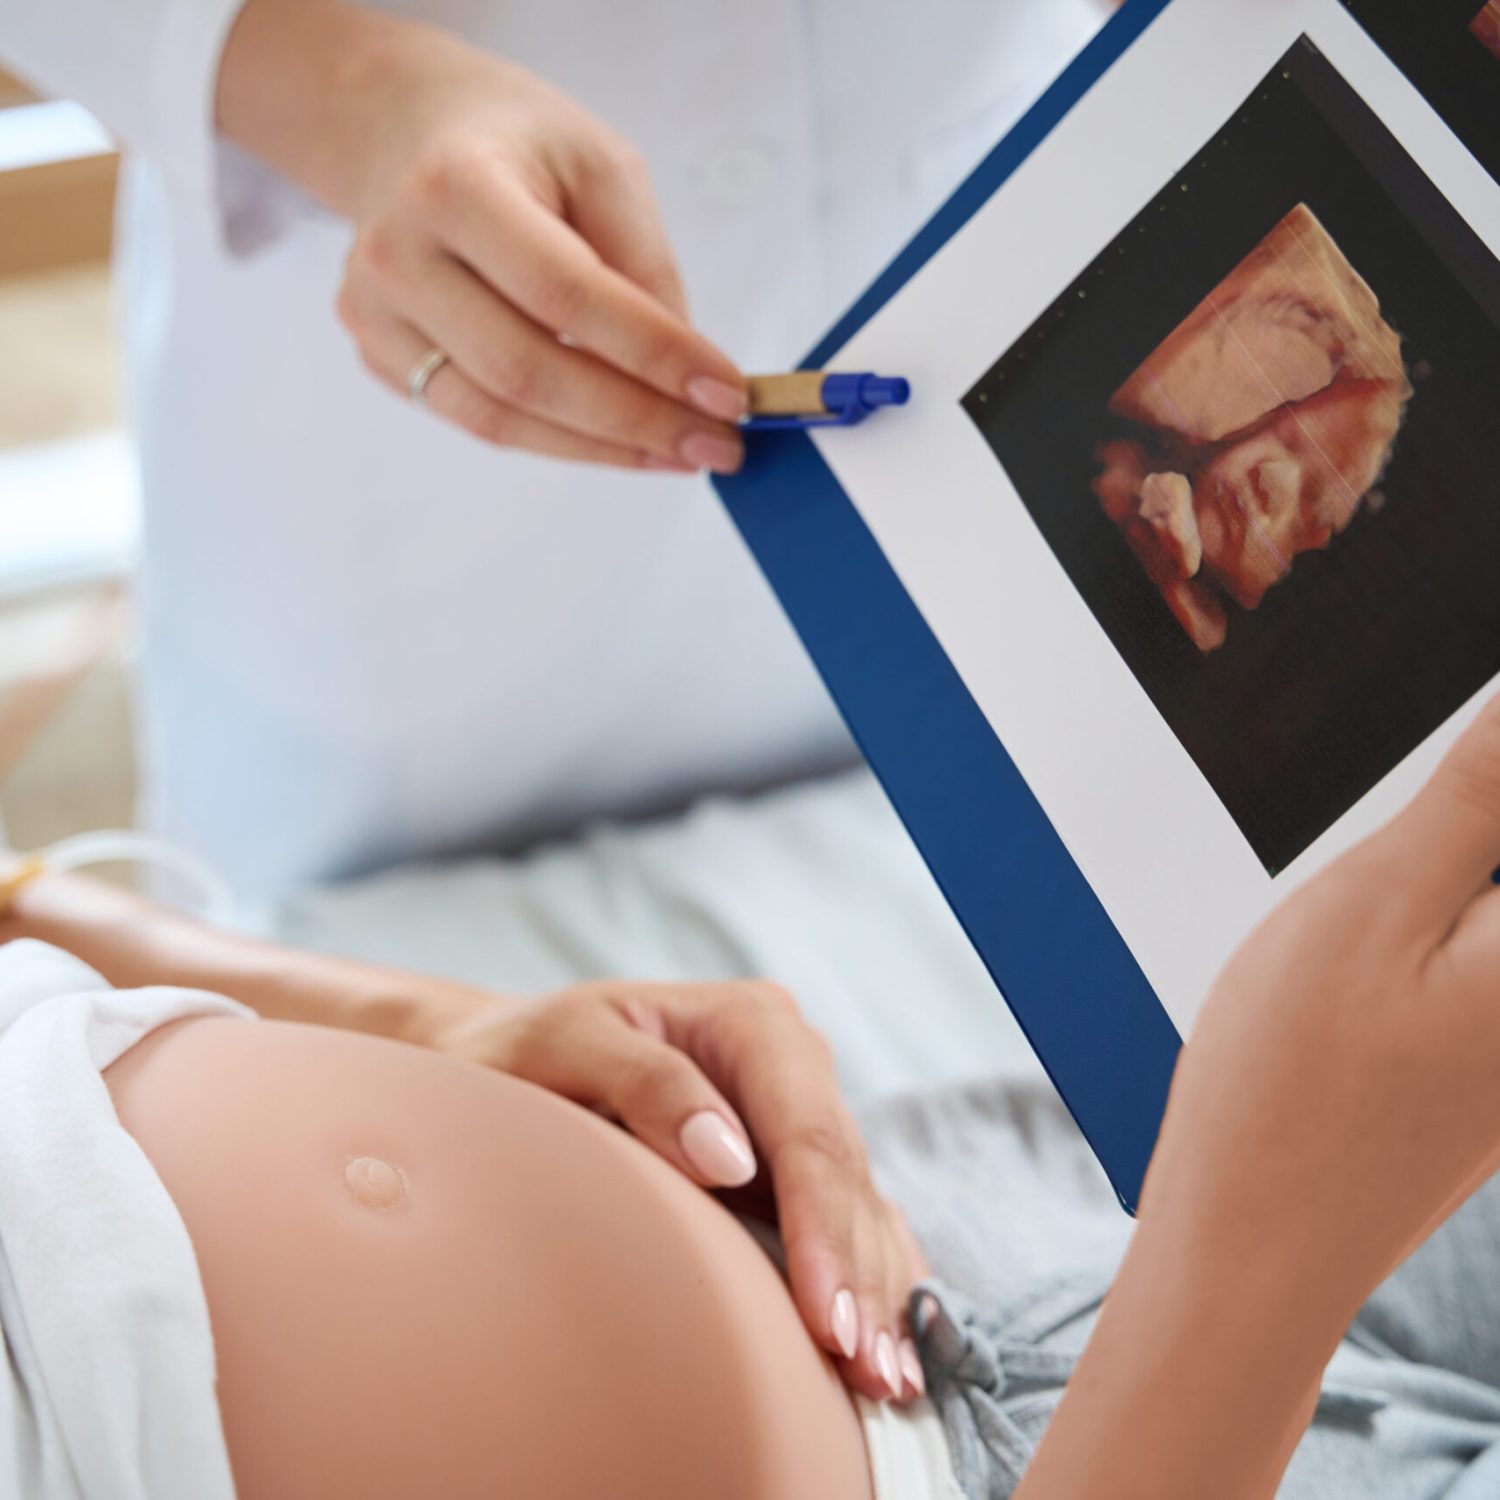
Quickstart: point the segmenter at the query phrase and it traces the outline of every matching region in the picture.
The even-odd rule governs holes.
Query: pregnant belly
[[[106,1074],[121,1120],[152,1161],[185,1220],[199,1260],[214,1332],[223,1423],[241,1500],[511,1497],[515,1500],[870,1500],[870,1483],[857,1419],[832,1367],[808,1337],[775,1270],[729,1213],[635,1141],[589,1113],[513,1079],[390,1041],[308,1027],[210,1018],[175,1024],[145,1039]]]

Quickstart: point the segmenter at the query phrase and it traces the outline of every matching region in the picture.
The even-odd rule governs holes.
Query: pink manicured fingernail
[[[925,1394],[925,1378],[916,1348],[910,1339],[902,1338],[899,1347],[899,1361],[902,1372],[910,1389],[917,1395]]]
[[[687,381],[686,390],[690,402],[706,415],[728,422],[738,422],[747,412],[747,397],[745,391],[717,378],[709,376],[697,376]]]
[[[874,1348],[875,1365],[891,1397],[898,1396],[902,1389],[901,1374],[894,1340],[888,1332],[882,1330],[876,1337]]]
[[[748,1183],[756,1174],[756,1159],[744,1139],[714,1110],[703,1110],[691,1116],[680,1129],[679,1142],[682,1151],[696,1171],[711,1184],[724,1187],[737,1187]]]
[[[694,432],[682,439],[678,450],[683,460],[698,469],[708,469],[716,472],[731,473],[739,469],[743,456],[742,446],[735,439],[705,432]]]
[[[859,1323],[857,1306],[852,1292],[845,1288],[838,1291],[832,1301],[830,1320],[831,1331],[836,1343],[846,1359],[852,1359],[857,1351],[859,1340]]]

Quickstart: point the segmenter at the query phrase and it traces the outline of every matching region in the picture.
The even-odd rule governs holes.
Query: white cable
[[[226,882],[202,859],[162,840],[134,830],[99,830],[70,836],[36,852],[48,871],[65,872],[96,864],[122,861],[157,867],[181,878],[195,893],[199,915],[215,922],[230,922],[235,910],[232,894]]]

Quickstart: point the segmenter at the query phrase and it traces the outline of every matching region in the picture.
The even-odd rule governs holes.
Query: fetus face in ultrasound
[[[1349,526],[1386,465],[1411,392],[1398,334],[1382,316],[1378,300],[1307,205],[1298,203],[1152,352],[1111,396],[1107,409],[1130,424],[1133,435],[1103,444],[1094,491],[1194,645],[1205,653],[1223,646],[1228,623],[1224,600],[1254,610],[1302,552],[1321,549]]]

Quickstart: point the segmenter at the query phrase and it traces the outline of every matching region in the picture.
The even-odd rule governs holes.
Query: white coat
[[[407,856],[482,842],[509,843],[601,813],[644,811],[706,788],[756,785],[852,754],[810,664],[702,480],[590,471],[487,448],[376,385],[332,313],[350,231],[212,133],[212,91],[221,44],[241,0],[44,0],[4,8],[0,53],[47,88],[88,104],[134,153],[121,215],[127,346],[145,499],[143,753],[148,821],[206,855],[245,890],[267,892]],[[400,0],[384,7],[439,23],[544,75],[644,148],[699,325],[744,368],[782,368],[799,357],[1100,22],[1096,0],[494,0]]]

